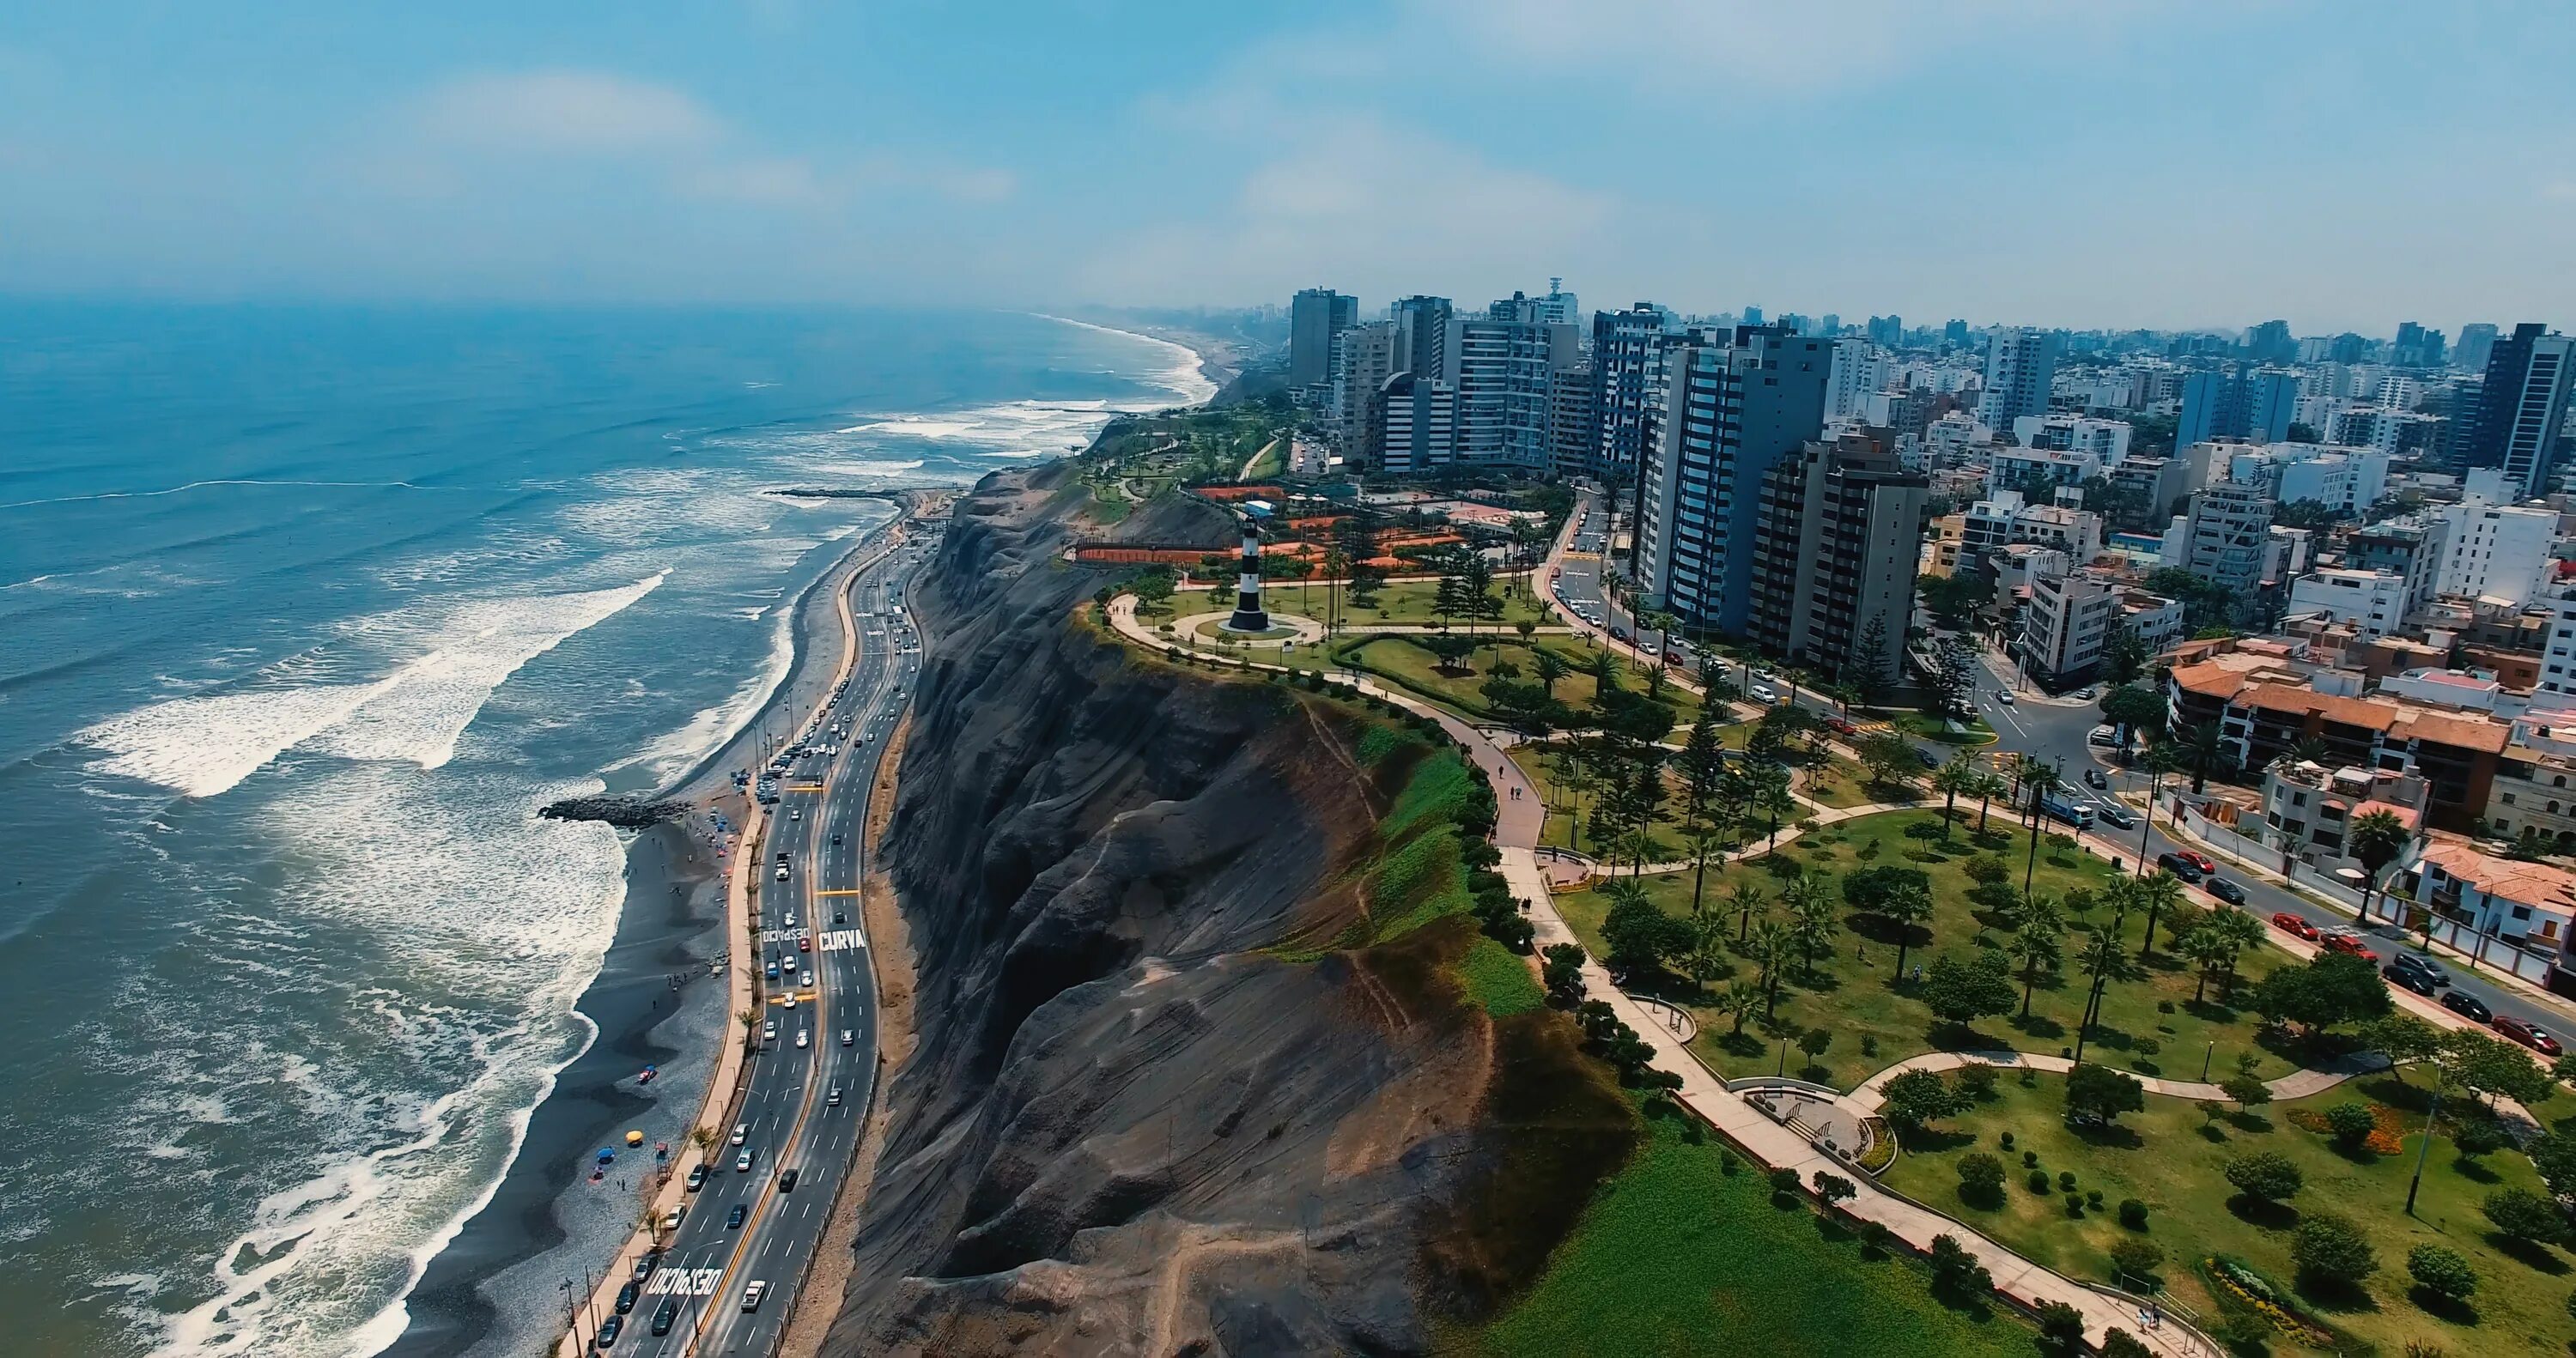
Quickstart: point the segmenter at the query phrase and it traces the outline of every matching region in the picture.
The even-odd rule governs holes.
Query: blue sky
[[[1594,306],[1651,298],[1694,311],[1740,307],[2076,325],[2235,326],[2279,314],[2303,333],[2576,316],[2576,11],[2562,5],[1981,0],[1798,4],[1697,0],[1404,0],[1389,4],[823,3],[819,0],[456,0],[434,5],[19,0],[0,21],[0,291],[424,300],[1238,304],[1336,284],[1372,305],[1411,290],[1481,299],[1561,275]]]

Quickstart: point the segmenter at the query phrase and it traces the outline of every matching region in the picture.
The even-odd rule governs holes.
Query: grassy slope
[[[1715,1137],[1692,1145],[1671,1118],[1658,1118],[1644,1151],[1598,1193],[1572,1236],[1558,1248],[1538,1285],[1481,1332],[1455,1343],[1455,1352],[1500,1358],[1665,1355],[1837,1354],[1860,1358],[2028,1355],[2030,1331],[2001,1313],[1972,1317],[1940,1307],[1915,1265],[1900,1259],[1864,1257],[1858,1245],[1805,1207],[1776,1208],[1762,1177],[1748,1164],[1727,1175]]]
[[[2237,1255],[2286,1286],[2296,1272],[2287,1251],[2296,1210],[2275,1218],[2232,1211],[2221,1167],[2234,1154],[2277,1151],[2301,1165],[2307,1185],[2289,1206],[2340,1212],[2373,1236],[2380,1261],[2369,1306],[2313,1307],[2320,1316],[2393,1357],[2411,1340],[2437,1344],[2452,1352],[2567,1352],[2576,1330],[2564,1306],[2571,1284],[2566,1256],[2543,1249],[2530,1262],[2497,1249],[2478,1207],[2486,1194],[2504,1186],[2541,1189],[2527,1159],[2508,1150],[2464,1165],[2444,1137],[2436,1136],[2413,1220],[2401,1211],[2422,1138],[2410,1131],[2396,1155],[2344,1155],[2324,1137],[2291,1124],[2292,1111],[2372,1098],[2404,1109],[2404,1126],[2421,1129],[2421,1091],[2384,1076],[2219,1123],[2217,1140],[2202,1132],[2203,1117],[2192,1103],[2153,1096],[2111,1136],[2080,1136],[2062,1121],[2062,1078],[2040,1077],[2033,1088],[2005,1080],[2000,1096],[1898,1161],[1886,1177],[1891,1186],[1969,1222],[2037,1261],[2079,1278],[2109,1278],[2108,1247],[2127,1233],[2107,1211],[2070,1219],[2058,1197],[2033,1194],[2024,1186],[2019,1151],[2036,1151],[2048,1172],[2074,1171],[2081,1190],[2100,1190],[2110,1205],[2133,1196],[2151,1204],[2148,1237],[2167,1253],[2162,1275],[2175,1295],[2210,1319],[2216,1304],[2192,1263],[2216,1251]],[[2403,1258],[2414,1245],[2444,1244],[2468,1258],[2481,1276],[2474,1326],[2436,1318],[2408,1299]],[[2011,1172],[2001,1207],[1967,1204],[1959,1196],[1955,1161],[1970,1148],[1999,1154]],[[2007,1129],[2017,1135],[2014,1152],[2003,1152],[1996,1136]]]
[[[1785,1024],[1829,1030],[1836,1038],[1813,1077],[1847,1088],[1898,1060],[1930,1049],[1931,1014],[1918,1001],[1887,984],[1896,957],[1892,941],[1866,940],[1866,960],[1855,960],[1865,936],[1846,930],[1813,981],[1793,973],[1782,992],[1778,1016]],[[2190,1005],[2195,979],[2160,950],[2146,980],[2112,985],[2094,1042],[2107,1060],[2146,1073],[2197,1079],[2208,1042],[2217,1041],[2212,1079],[2231,1073],[2236,1052],[2254,1051],[2265,1079],[2288,1073],[2294,1064],[2255,1045],[2255,1016],[2214,1004]],[[1907,825],[1937,821],[1937,810],[1888,812],[1843,822],[1781,849],[1814,869],[1840,875],[1867,864],[1920,866],[1930,877],[1937,906],[1928,948],[1918,941],[1906,961],[1909,970],[1943,951],[1967,951],[1982,928],[1967,897],[1967,839],[1955,834],[1943,862],[1918,862],[1905,854],[1939,847],[1904,836]],[[2085,996],[2080,975],[2041,982],[2027,1026],[2009,1018],[1981,1020],[1976,1045],[2055,1053],[2073,1042],[2072,1024]],[[1770,1073],[1777,1063],[1776,1041],[1728,1044],[1730,1020],[1705,1012],[1696,1051],[1729,1077]],[[2112,874],[2107,862],[2073,854],[2054,862],[2044,843],[2034,882],[2037,892],[2056,895],[2078,885],[2099,888]],[[1557,905],[1588,950],[1603,950],[1599,929],[1609,904],[1602,892],[1588,891],[1558,897]],[[1781,881],[1761,865],[1739,864],[1710,873],[1706,908],[1722,912],[1728,887],[1753,882],[1775,903]],[[1653,902],[1671,914],[1688,916],[1692,877],[1686,872],[1645,879]],[[2275,950],[2253,949],[2240,964],[2247,988],[2286,957]],[[2012,847],[2003,851],[2018,889],[2027,854],[2027,838],[2016,832]],[[2122,930],[2134,953],[2145,919],[2133,915]],[[1756,969],[1737,958],[1732,976],[1750,981]],[[2107,927],[2111,912],[2097,905],[2089,920]],[[2138,1051],[2141,1038],[2158,1044],[2155,1056]],[[2074,955],[2082,935],[2070,932],[2065,951]],[[2175,1013],[2158,1012],[2157,1001],[2172,1000]],[[1874,1040],[1874,1055],[1860,1050],[1863,1037]]]
[[[1531,649],[1516,637],[1502,640],[1467,657],[1464,675],[1441,671],[1433,654],[1410,637],[1396,636],[1371,639],[1343,651],[1357,664],[1408,689],[1470,716],[1484,716],[1487,710],[1480,690],[1497,654],[1520,668],[1522,682],[1534,682]],[[1587,675],[1573,675],[1557,682],[1557,697],[1579,710],[1589,706],[1597,687]],[[1571,638],[1542,638],[1534,643],[1578,666],[1589,664],[1595,648]],[[1685,727],[1695,720],[1699,705],[1693,696],[1675,686],[1667,686],[1661,699],[1675,707],[1677,725]],[[1631,692],[1643,692],[1644,680],[1633,675],[1623,683]]]

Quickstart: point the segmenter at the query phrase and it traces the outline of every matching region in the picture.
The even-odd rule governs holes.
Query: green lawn
[[[1897,710],[1885,713],[1885,719],[1902,732],[1923,739],[1962,745],[1981,745],[1993,743],[1998,737],[1984,717],[1978,716],[1967,723],[1968,733],[1963,736],[1950,733],[1943,719],[1919,711]]]
[[[1588,817],[1596,795],[1567,786],[1557,767],[1562,748],[1552,744],[1522,744],[1509,748],[1509,756],[1529,776],[1542,803],[1549,808],[1540,840],[1541,846],[1597,853],[1601,847],[1589,838]],[[1719,741],[1728,748],[1741,749],[1751,724],[1736,724],[1718,728]],[[1678,833],[1669,827],[1655,836],[1669,862],[1682,852]],[[1587,818],[1585,843],[1579,846],[1573,841],[1578,807]],[[1679,795],[1678,776],[1669,774],[1667,780]]]
[[[2126,1115],[2110,1134],[2078,1133],[2062,1120],[2062,1078],[2040,1075],[2031,1088],[2006,1078],[1996,1099],[1926,1138],[1939,1148],[1904,1154],[1884,1178],[1891,1186],[1969,1222],[2037,1262],[2079,1278],[2109,1280],[2108,1248],[2128,1233],[2109,1210],[2070,1218],[2057,1192],[2044,1197],[2027,1190],[2019,1153],[2035,1151],[2043,1170],[2075,1173],[2080,1191],[2099,1190],[2110,1207],[2132,1196],[2150,1204],[2148,1239],[2165,1250],[2161,1275],[2170,1293],[2214,1326],[2220,1302],[2196,1262],[2218,1252],[2245,1259],[2283,1288],[2296,1276],[2288,1248],[2299,1211],[2328,1208],[2350,1219],[2373,1239],[2381,1267],[2367,1282],[2368,1299],[2303,1299],[2320,1319],[2392,1358],[2417,1341],[2453,1354],[2567,1352],[2576,1332],[2565,1306],[2572,1280],[2567,1256],[2541,1246],[2522,1256],[2499,1247],[2478,1207],[2486,1194],[2507,1186],[2543,1191],[2527,1159],[2510,1150],[2463,1163],[2446,1136],[2435,1136],[2413,1219],[2402,1208],[2421,1142],[2422,1089],[2387,1076],[2368,1078],[2299,1102],[2268,1106],[2204,1133],[2202,1113],[2188,1102],[2149,1095],[2145,1113]],[[2408,1250],[2424,1242],[2443,1245],[2470,1259],[2482,1282],[2471,1302],[2475,1317],[2438,1318],[2411,1300],[2404,1265]],[[2341,1153],[2324,1136],[2293,1124],[2292,1114],[2358,1100],[2381,1103],[2406,1133],[2395,1154]],[[2300,1165],[2306,1186],[2278,1213],[2235,1207],[2221,1170],[2229,1157],[2255,1151],[2275,1151]],[[1999,1155],[2010,1172],[2000,1204],[1962,1201],[1956,1159],[1972,1148]],[[2017,1140],[2009,1153],[1997,1141],[2009,1129]],[[2305,1352],[2285,1342],[2274,1353]]]
[[[1849,808],[1878,802],[1911,800],[1917,793],[1904,787],[1881,787],[1872,783],[1865,768],[1855,761],[1836,756],[1829,758],[1826,768],[1814,772],[1799,790],[1810,799],[1828,807]]]
[[[1865,1252],[1843,1231],[1802,1204],[1776,1207],[1762,1175],[1739,1155],[1734,1173],[1725,1172],[1717,1137],[1689,1141],[1675,1118],[1656,1118],[1638,1156],[1600,1190],[1571,1236],[1556,1249],[1540,1282],[1481,1332],[1442,1345],[1444,1351],[1483,1358],[1602,1358],[1833,1354],[1850,1358],[2028,1358],[2033,1333],[2000,1309],[1981,1305],[1973,1313],[1948,1309],[1932,1298],[1925,1275],[1911,1259]]]
[[[1471,998],[1497,1019],[1538,1009],[1544,1002],[1544,994],[1527,961],[1491,938],[1477,935],[1459,966],[1459,974]]]
[[[1736,1036],[1730,1019],[1702,1007],[1696,1052],[1729,1078],[1774,1072],[1780,1031],[1822,1029],[1834,1042],[1807,1075],[1846,1089],[1900,1059],[1933,1049],[1934,1019],[1907,987],[1890,985],[1897,950],[1879,922],[1848,915],[1834,948],[1812,977],[1792,969],[1781,989],[1776,1026],[1756,1021]],[[2295,1064],[2255,1044],[2256,1016],[2212,1002],[2193,1005],[2194,975],[2161,948],[2168,929],[2159,923],[2159,951],[2143,979],[2111,985],[2089,1050],[2115,1065],[2174,1078],[2198,1079],[2203,1055],[2215,1041],[2211,1079],[2232,1074],[2237,1052],[2254,1051],[2265,1079],[2291,1072]],[[1929,809],[1881,813],[1835,824],[1783,847],[1778,856],[1837,877],[1866,865],[1920,866],[1930,877],[1936,906],[1927,947],[1920,932],[1906,962],[1910,971],[1942,951],[1965,952],[1982,933],[1999,943],[2004,935],[1977,918],[1963,866],[1972,850],[1963,827],[1947,847],[1904,835],[1907,826],[1939,823],[1938,811]],[[2070,971],[2061,978],[2042,978],[2028,1019],[1988,1018],[1949,1045],[2056,1053],[2074,1043],[2073,1020],[2083,1007],[2085,978]],[[2101,888],[2113,875],[2107,862],[2043,844],[2034,881],[2035,892],[2062,895],[2072,887]],[[1737,864],[1711,871],[1704,899],[1710,912],[1728,912],[1726,890],[1741,881],[1756,884],[1775,916],[1781,879],[1767,864]],[[1558,896],[1556,905],[1588,950],[1605,951],[1599,930],[1610,902],[1597,890]],[[1692,876],[1688,871],[1645,879],[1651,900],[1669,914],[1689,916]],[[2240,986],[2249,987],[2288,956],[2260,947],[2243,955]],[[2096,905],[2085,918],[2071,917],[2065,955],[2075,956],[2087,926],[2108,927],[2110,911]],[[2027,837],[2015,829],[2010,846],[2000,850],[2018,890],[2027,860]],[[1738,955],[1710,990],[1755,977],[1755,965]],[[2143,915],[2132,915],[2122,930],[2133,956],[2144,927]],[[1685,1002],[1708,999],[1679,982],[1667,987]],[[1791,1072],[1801,1069],[1805,1057],[1791,1050]]]
[[[1517,668],[1522,682],[1534,682],[1533,650],[1547,650],[1577,669],[1590,664],[1598,648],[1572,637],[1537,637],[1528,642],[1506,632],[1462,661],[1463,673],[1440,670],[1436,657],[1412,636],[1385,636],[1341,644],[1336,651],[1354,663],[1411,691],[1471,717],[1484,718],[1488,711],[1480,690],[1498,660]],[[1597,688],[1588,674],[1576,673],[1557,681],[1556,697],[1579,710],[1589,706]],[[1675,707],[1677,727],[1685,727],[1697,719],[1698,699],[1674,685],[1664,688],[1663,700]],[[1632,675],[1622,683],[1630,692],[1643,692],[1645,679]]]
[[[1437,592],[1436,580],[1416,580],[1390,583],[1379,587],[1366,607],[1354,603],[1346,588],[1337,588],[1339,616],[1344,628],[1361,629],[1380,624],[1429,625],[1442,621],[1431,611]],[[1303,583],[1273,580],[1265,586],[1265,606],[1275,611],[1294,613],[1321,620],[1327,616],[1328,588],[1320,581]],[[1478,621],[1477,628],[1509,630],[1511,624],[1525,619],[1541,625],[1558,625],[1558,621],[1540,609],[1525,588],[1514,591],[1519,582],[1508,577],[1497,579],[1493,595],[1502,607],[1501,618]],[[1453,620],[1459,630],[1466,630],[1465,620]]]

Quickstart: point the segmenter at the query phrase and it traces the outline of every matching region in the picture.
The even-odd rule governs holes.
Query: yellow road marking
[[[823,897],[850,897],[863,895],[863,891],[859,889],[830,889],[811,892],[812,896]]]
[[[813,784],[794,785],[788,786],[785,790],[789,792],[802,793],[819,793],[825,791],[825,785],[817,783]]]

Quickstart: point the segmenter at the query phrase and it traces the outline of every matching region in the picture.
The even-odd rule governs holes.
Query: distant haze
[[[1976,0],[1761,4],[1722,0],[1403,0],[1390,4],[826,4],[816,0],[362,6],[291,0],[256,8],[97,0],[18,8],[0,34],[0,292],[425,301],[1234,305],[1330,284],[1375,305],[1416,290],[1479,300],[1561,275],[1592,306],[1650,298],[1693,311],[1766,309],[2086,326],[2233,327],[2280,315],[2302,333],[2537,319],[2576,324],[2576,14],[2551,4]]]

